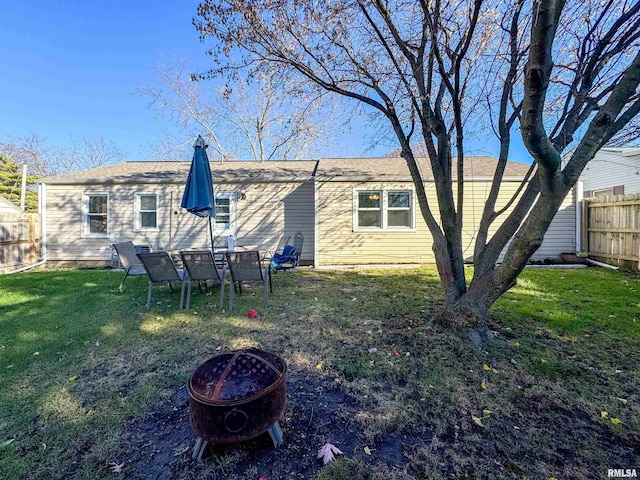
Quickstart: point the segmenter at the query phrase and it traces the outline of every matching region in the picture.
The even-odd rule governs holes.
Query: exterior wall
[[[179,207],[184,185],[170,184],[149,184],[145,185],[46,185],[46,225],[47,261],[109,261],[112,255],[111,244],[131,240],[134,244],[149,245],[154,249],[178,250],[192,248],[206,248],[210,245],[207,219],[194,216]],[[237,239],[238,245],[264,251],[275,247],[283,233],[292,234],[301,229],[305,237],[302,260],[308,262],[313,260],[314,221],[313,183],[220,184],[214,185],[215,193],[235,193],[238,197],[236,216]],[[82,221],[83,193],[109,193],[108,237],[96,238],[83,238]],[[134,227],[134,193],[156,193],[158,197],[157,221],[159,231],[149,232],[135,232]],[[217,229],[216,233],[225,245],[228,232]],[[246,199],[241,199],[240,191],[245,191]]]
[[[353,218],[354,199],[353,192],[355,188],[380,189],[413,189],[413,183],[320,182],[318,186],[318,252],[317,265],[408,263],[436,263],[432,250],[432,237],[415,202],[415,229],[411,231],[354,231]],[[573,251],[575,240],[575,209],[573,197],[569,195],[561,210],[552,223],[543,244],[533,259],[558,258],[562,252]],[[485,201],[490,189],[490,182],[477,181],[465,183],[466,207],[463,220],[463,253],[467,261],[472,262],[476,230],[480,222]],[[504,182],[497,203],[497,209],[506,204],[517,189],[519,182]],[[425,184],[429,204],[437,211],[437,199],[434,183]],[[498,229],[495,223],[490,230],[490,235]]]
[[[548,229],[541,246],[532,256],[532,260],[543,260],[547,258],[557,259],[561,253],[573,253],[576,249],[576,212],[575,189],[572,189],[563,202]]]
[[[629,194],[640,193],[640,175],[636,174],[640,171],[640,155],[628,156],[623,156],[620,152],[613,149],[602,149],[596,155],[587,165],[581,176],[585,191],[594,191],[608,189],[615,186],[624,185],[624,194]]]

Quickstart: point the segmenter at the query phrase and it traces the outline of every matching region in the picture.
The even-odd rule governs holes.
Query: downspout
[[[576,211],[575,234],[575,252],[582,252],[581,245],[581,241],[582,213],[581,202],[583,199],[584,191],[584,187],[583,180],[579,179],[575,187],[575,207]]]
[[[315,166],[311,176],[311,180],[313,181],[314,195],[314,243],[313,264],[314,268],[319,268],[319,224],[318,211],[319,185],[316,178],[316,174],[319,166],[320,161],[318,160]]]

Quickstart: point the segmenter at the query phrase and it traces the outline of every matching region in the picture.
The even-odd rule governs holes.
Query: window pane
[[[156,195],[143,195],[141,196],[140,197],[140,210],[156,210]]]
[[[358,211],[358,227],[380,227],[380,213],[377,211]]]
[[[141,227],[144,228],[154,228],[157,226],[156,223],[156,212],[141,212]]]
[[[388,203],[389,201],[388,208],[410,208],[410,194],[407,192],[390,192],[388,195]]]
[[[411,219],[410,210],[393,210],[388,212],[388,221],[387,223],[389,227],[411,227]]]
[[[89,197],[89,213],[107,213],[107,195],[93,195]]]
[[[93,215],[89,217],[89,233],[102,233],[107,234],[107,215]]]
[[[217,214],[215,220],[215,224],[218,226],[225,225],[229,226],[228,225],[230,222],[229,218],[229,214]]]
[[[359,205],[358,203],[359,208],[380,208],[380,192],[359,192],[358,196],[359,200]]]

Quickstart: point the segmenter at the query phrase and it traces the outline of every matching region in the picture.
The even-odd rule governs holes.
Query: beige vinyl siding
[[[54,261],[107,261],[111,259],[111,244],[131,240],[134,244],[149,245],[154,249],[176,250],[194,248],[206,248],[210,245],[207,219],[198,217],[180,208],[183,189],[183,184],[148,184],[140,185],[47,185],[46,203],[47,259]],[[266,251],[276,246],[284,231],[291,235],[301,229],[305,237],[302,260],[309,262],[313,260],[314,242],[314,202],[313,183],[293,183],[215,184],[216,195],[223,193],[235,193],[238,197],[236,215],[237,237],[238,245]],[[83,194],[92,192],[108,193],[109,200],[108,237],[94,238],[83,238],[82,221]],[[158,193],[157,231],[136,232],[134,220],[135,193]],[[240,193],[243,189],[246,193],[246,199],[240,199]]]
[[[408,263],[435,263],[432,247],[432,238],[415,199],[414,203],[416,224],[414,231],[354,231],[353,219],[354,197],[354,189],[384,189],[413,190],[412,182],[322,182],[318,186],[318,265]],[[484,181],[465,182],[465,209],[463,219],[463,255],[467,261],[472,261],[477,229],[480,222],[486,198],[490,190],[490,182]],[[558,256],[566,244],[570,245],[575,233],[565,225],[571,219],[563,212],[559,218],[555,220],[550,229],[551,240],[543,242],[541,249],[544,256]],[[497,202],[498,210],[508,202],[519,186],[519,182],[508,182],[504,181]],[[437,220],[439,216],[434,183],[425,183],[428,201]],[[570,197],[562,206],[570,212],[573,204]],[[489,233],[493,235],[499,226],[499,221],[493,223]]]

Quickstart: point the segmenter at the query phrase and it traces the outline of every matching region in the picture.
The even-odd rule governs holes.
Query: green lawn
[[[195,292],[190,312],[177,311],[178,294],[156,286],[151,312],[145,312],[146,282],[128,279],[124,293],[116,292],[122,273],[105,271],[40,271],[0,277],[0,478],[203,478],[234,479],[282,478],[361,479],[528,478],[605,478],[608,468],[640,468],[640,276],[590,267],[582,270],[528,270],[491,311],[490,328],[499,335],[483,352],[472,349],[469,342],[433,324],[430,318],[441,300],[441,289],[434,269],[340,271],[301,271],[276,276],[269,312],[262,312],[261,290],[248,290],[237,302],[234,312],[219,313],[217,290],[211,296]],[[286,442],[276,457],[268,447],[212,449],[200,464],[191,463],[184,402],[175,399],[192,370],[218,351],[253,345],[280,353],[289,362],[288,403],[282,422]],[[346,453],[342,459],[323,468],[314,455],[328,437]],[[110,463],[124,463],[122,474],[109,472]],[[256,319],[245,317],[251,307],[261,311]],[[138,439],[148,432],[154,441]]]

